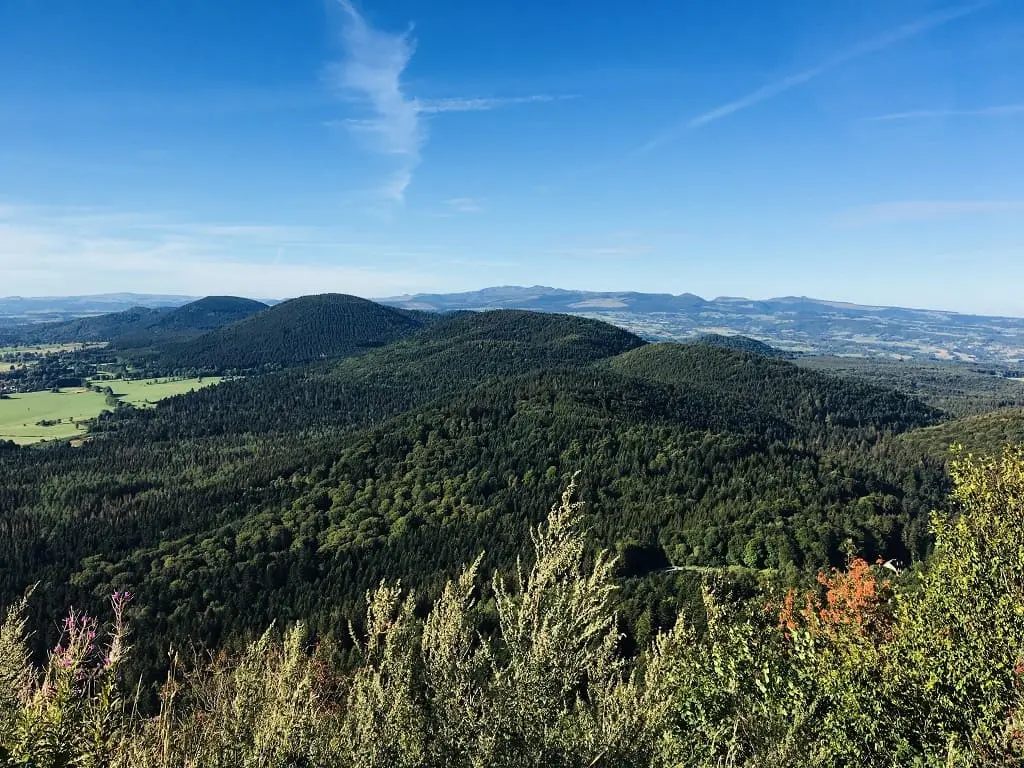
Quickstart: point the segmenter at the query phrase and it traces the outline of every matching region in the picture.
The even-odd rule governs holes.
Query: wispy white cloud
[[[996,0],[984,0],[931,14],[897,27],[876,37],[861,42],[834,54],[817,65],[767,84],[737,99],[728,102],[683,121],[640,147],[636,153],[648,152],[672,140],[685,130],[699,127],[716,121],[778,96],[811,81],[832,69],[877,52],[951,22],[974,13],[992,4]]]
[[[881,122],[911,120],[919,120],[962,117],[1000,117],[1024,115],[1024,104],[1007,104],[1002,105],[971,109],[940,109],[897,112],[865,118],[864,122]]]
[[[837,218],[838,225],[850,227],[883,224],[929,221],[973,215],[986,215],[1019,214],[1024,213],[1024,200],[1005,199],[1003,200],[936,200],[892,201],[861,206],[844,213]]]
[[[452,112],[488,111],[508,106],[535,103],[547,103],[578,98],[574,95],[551,95],[539,94],[519,97],[460,97],[418,101],[417,106],[418,111],[423,114],[430,114]]]
[[[143,213],[84,206],[43,206],[7,204],[0,204],[0,225],[5,225],[48,232],[54,235],[93,237],[100,233],[105,237],[128,239],[149,239],[193,241],[203,240],[225,243],[244,243],[250,246],[279,246],[290,245],[336,247],[345,245],[345,232],[340,229],[295,225],[201,222],[185,220],[166,214]]]
[[[401,202],[420,158],[421,149],[426,137],[416,102],[404,92],[402,76],[415,50],[415,43],[409,31],[401,33],[389,33],[371,27],[349,0],[337,0],[344,14],[342,33],[346,58],[333,68],[336,84],[346,96],[354,96],[364,103],[370,116],[345,122],[354,134],[364,137],[374,151],[400,157],[399,165],[379,191],[387,200]]]
[[[346,58],[330,68],[333,81],[344,97],[363,104],[369,115],[329,123],[346,127],[352,134],[364,139],[374,152],[399,158],[398,165],[377,190],[379,197],[400,204],[421,160],[422,150],[428,138],[427,125],[422,116],[442,113],[487,111],[513,105],[559,101],[576,96],[534,95],[511,97],[454,97],[419,101],[407,92],[402,78],[417,47],[410,30],[400,33],[388,32],[372,27],[349,0],[337,0],[344,16],[342,34]]]

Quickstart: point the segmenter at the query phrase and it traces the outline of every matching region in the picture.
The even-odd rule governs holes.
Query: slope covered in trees
[[[182,340],[247,318],[269,308],[264,303],[245,298],[229,296],[210,296],[184,305],[162,314],[142,328],[123,331],[111,339],[114,346],[119,348],[140,347]]]
[[[124,334],[140,332],[171,312],[171,308],[164,307],[158,308],[136,307],[122,311],[58,322],[16,326],[3,331],[3,338],[6,344],[36,344],[98,342],[108,342]]]
[[[179,341],[248,317],[267,308],[267,304],[249,299],[229,296],[210,296],[176,307],[134,307],[127,310],[64,321],[17,326],[3,331],[3,337],[8,343],[33,344],[93,342],[108,342],[119,348],[143,347],[162,342]]]
[[[910,431],[899,436],[898,440],[912,450],[946,460],[952,459],[951,448],[958,446],[964,451],[981,456],[996,454],[1003,446],[1024,444],[1024,408],[1002,408],[989,413],[966,417]]]
[[[216,330],[166,351],[161,355],[161,365],[173,368],[224,370],[256,370],[281,367],[323,359],[343,357],[391,342],[413,333],[427,322],[427,316],[415,312],[388,307],[357,297],[340,294],[323,294],[288,300],[248,318]]]
[[[916,574],[900,578],[859,558],[817,575],[816,583],[747,597],[725,594],[715,578],[706,582],[702,603],[627,654],[615,616],[621,608],[615,564],[606,552],[593,554],[572,486],[534,533],[525,561],[493,573],[478,559],[467,561],[430,601],[394,581],[378,584],[366,596],[349,663],[339,668],[333,643],[311,644],[306,625],[298,621],[282,634],[269,631],[235,653],[177,659],[152,710],[134,697],[129,630],[152,609],[144,596],[118,591],[110,598],[113,620],[107,633],[96,618],[73,611],[41,666],[28,662],[28,624],[16,603],[0,628],[0,758],[13,765],[149,767],[185,765],[446,768],[542,766],[663,768],[904,766],[978,768],[1019,765],[1024,758],[1024,669],[1019,652],[1024,643],[1024,456],[1011,450],[1000,459],[955,465],[954,515],[935,516],[935,552]]]
[[[758,340],[742,335],[727,335],[712,333],[703,333],[696,336],[695,343],[711,346],[715,346],[762,355],[769,357],[787,358],[792,357],[791,353],[785,352]]]
[[[150,414],[133,414],[129,421],[111,420],[99,426],[105,432],[117,431],[124,439],[143,440],[235,434],[290,433],[299,430],[355,427],[375,423],[428,402],[461,392],[485,379],[561,367],[577,368],[643,345],[643,340],[625,331],[597,321],[563,315],[549,315],[520,311],[496,311],[433,317],[425,328],[400,341],[339,361],[228,382],[197,397],[174,399]]]
[[[761,355],[698,344],[661,343],[647,345],[611,361],[611,366],[619,372],[669,383],[683,382],[710,389],[723,390],[772,410],[781,418],[795,419],[825,427],[837,426],[900,430],[920,425],[937,417],[938,412],[909,397],[877,386],[827,376]]]
[[[927,511],[940,504],[946,485],[942,465],[882,439],[889,433],[933,423],[936,412],[906,396],[801,370],[783,361],[700,345],[646,345],[634,335],[594,320],[537,313],[505,311],[444,317],[394,343],[343,360],[242,379],[166,401],[147,411],[121,410],[103,417],[84,446],[0,450],[0,558],[0,598],[10,600],[30,583],[42,583],[32,609],[40,616],[69,603],[84,607],[114,588],[146,594],[149,608],[139,618],[139,664],[159,665],[167,639],[221,642],[258,630],[274,619],[305,619],[316,636],[330,634],[341,618],[357,615],[363,594],[383,577],[399,578],[432,594],[459,564],[485,550],[489,568],[509,563],[549,500],[577,469],[594,503],[591,524],[600,541],[624,551],[651,552],[648,568],[668,560],[687,568],[738,566],[788,572],[842,562],[849,545],[871,556],[911,558],[927,551]],[[648,624],[663,625],[677,605],[695,596],[658,573],[630,599],[629,625],[653,604]]]

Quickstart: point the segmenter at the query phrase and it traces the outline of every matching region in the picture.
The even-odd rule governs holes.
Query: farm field
[[[115,395],[119,396],[121,400],[137,407],[145,407],[150,406],[162,399],[218,383],[222,380],[221,377],[205,377],[200,379],[195,378],[185,379],[166,378],[134,380],[117,380],[97,379],[94,383],[110,386]]]
[[[46,440],[67,439],[83,433],[86,427],[78,425],[81,421],[93,418],[106,408],[105,395],[80,388],[53,392],[35,392],[14,394],[8,399],[0,399],[0,439],[13,441],[20,444],[29,444]],[[40,425],[45,421],[54,424]]]
[[[49,391],[13,394],[9,398],[0,400],[0,440],[10,440],[20,444],[29,444],[52,440],[64,440],[85,434],[88,422],[104,410],[110,410],[105,394],[82,388],[69,388],[56,392]],[[122,380],[104,381],[122,401],[137,407],[150,407],[161,399],[218,383],[222,379],[214,377],[200,379],[154,379],[131,381]]]
[[[46,344],[15,346],[0,346],[0,356],[25,354],[30,353],[43,355],[64,352],[68,352],[103,348],[107,346],[107,342],[73,342],[75,343]]]

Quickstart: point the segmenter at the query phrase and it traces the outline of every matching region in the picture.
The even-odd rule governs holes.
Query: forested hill
[[[795,423],[828,427],[863,427],[900,431],[934,421],[940,412],[915,399],[897,392],[857,381],[840,379],[797,367],[790,363],[757,354],[698,344],[657,343],[647,345],[609,361],[612,367],[623,374],[670,383],[685,383],[716,391],[722,391],[755,404],[759,409]]]
[[[81,342],[109,342],[116,347],[122,348],[146,346],[157,343],[185,339],[250,316],[267,308],[267,304],[249,299],[229,296],[211,296],[176,307],[134,307],[127,310],[57,322],[15,326],[4,330],[2,336],[7,342],[21,344],[76,343]]]
[[[956,445],[963,451],[980,456],[997,455],[1006,445],[1024,445],[1024,408],[1010,407],[997,409],[985,414],[968,416],[936,425],[913,430],[900,435],[899,440],[916,451],[929,454],[941,460],[952,459],[951,448]]]
[[[162,307],[157,308],[136,307],[116,312],[64,321],[15,326],[2,330],[0,337],[7,344],[39,344],[93,342],[108,342],[126,333],[138,332],[150,326],[171,312],[172,308]]]
[[[403,340],[341,360],[262,376],[237,379],[187,397],[168,400],[155,411],[130,414],[127,419],[107,418],[101,426],[105,434],[117,431],[121,440],[142,441],[239,434],[254,435],[364,426],[404,412],[428,402],[462,392],[489,377],[506,377],[538,370],[577,368],[645,345],[639,337],[613,326],[585,318],[509,310],[430,317],[431,322]]]
[[[778,349],[758,340],[742,335],[728,335],[713,333],[704,333],[696,336],[695,343],[704,345],[715,346],[758,354],[769,357],[786,358],[792,358],[793,354]]]
[[[510,565],[533,525],[572,474],[580,470],[584,495],[593,502],[591,522],[601,543],[661,553],[651,560],[698,567],[811,568],[844,561],[847,541],[865,555],[908,558],[925,551],[927,512],[941,504],[946,484],[942,464],[885,441],[884,434],[935,422],[936,413],[913,398],[804,371],[786,362],[704,345],[647,345],[633,334],[597,321],[559,315],[504,311],[441,317],[398,341],[345,359],[235,380],[141,410],[123,408],[103,417],[84,446],[0,449],[0,604],[39,581],[32,609],[49,616],[69,604],[86,607],[114,589],[130,589],[144,597],[135,641],[150,670],[166,659],[166,644],[190,638],[215,644],[263,628],[272,621],[307,620],[317,634],[358,616],[365,591],[387,576],[427,590],[484,550],[491,566]],[[656,625],[692,593],[654,574],[649,596],[631,604],[640,612],[650,599]],[[242,322],[247,325],[271,316],[276,307]],[[383,331],[403,330],[401,313]]]
[[[121,348],[146,346],[191,337],[247,318],[267,309],[269,305],[250,299],[231,296],[209,296],[160,314],[154,321],[142,328],[124,330],[111,339],[114,345]]]
[[[342,294],[320,294],[285,301],[239,322],[225,326],[162,353],[160,360],[165,367],[198,370],[252,370],[283,367],[322,359],[339,358],[394,341],[412,333],[424,325],[432,317],[423,313],[384,306],[365,299]]]

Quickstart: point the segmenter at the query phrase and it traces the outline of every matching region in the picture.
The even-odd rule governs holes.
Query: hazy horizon
[[[856,3],[733,0],[709,5],[526,2],[506,5],[396,0],[256,0],[239,9],[220,3],[133,4],[119,0],[34,2],[13,0],[0,7],[0,262],[0,294],[59,295],[133,291],[172,294],[295,295],[332,290],[374,297],[473,290],[481,285],[546,284],[589,290],[760,296],[804,295],[873,306],[909,306],[997,316],[1024,316],[1024,80],[1024,5],[1007,0],[866,0]]]
[[[724,294],[716,296],[702,296],[689,291],[674,293],[663,291],[590,291],[562,286],[528,285],[492,285],[460,291],[436,291],[398,294],[386,296],[363,296],[342,290],[325,290],[293,295],[251,295],[240,293],[199,292],[195,294],[163,293],[126,290],[84,294],[38,295],[0,295],[0,302],[16,300],[35,301],[48,300],[95,299],[123,296],[160,299],[181,299],[185,303],[205,298],[220,296],[246,298],[258,301],[278,303],[305,296],[329,293],[349,294],[377,302],[410,299],[420,296],[469,294],[496,289],[544,289],[570,292],[616,294],[639,293],[649,295],[692,295],[709,302],[722,301],[741,301],[764,302],[800,299],[832,305],[871,310],[878,309],[893,309],[995,317],[1024,318],[1024,314],[1007,314],[962,312],[938,306],[917,306],[905,304],[869,304],[824,296],[811,296],[792,294],[772,296],[746,296]]]

